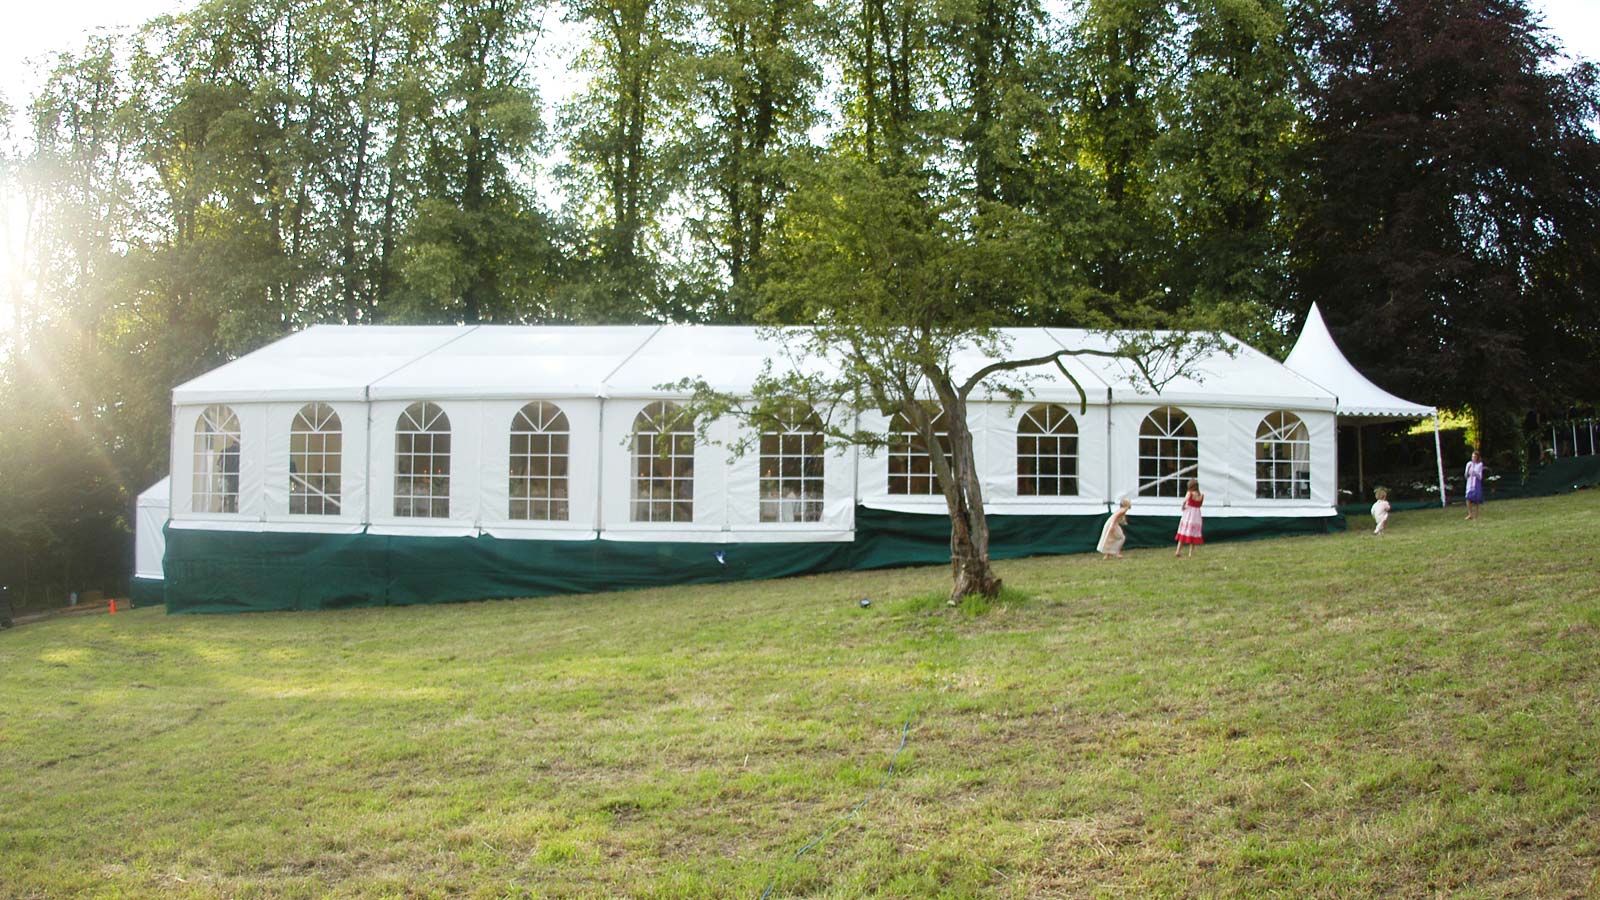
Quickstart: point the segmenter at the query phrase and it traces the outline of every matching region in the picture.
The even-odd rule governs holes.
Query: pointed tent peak
[[[1307,363],[1324,355],[1327,348],[1331,348],[1338,359],[1354,371],[1338,348],[1327,326],[1317,303],[1313,301],[1294,346],[1284,361],[1285,366],[1309,377],[1308,372],[1300,372],[1296,362]]]
[[[1436,408],[1404,400],[1375,385],[1350,363],[1339,349],[1330,332],[1317,305],[1313,302],[1299,338],[1283,365],[1336,395],[1338,415],[1374,419],[1412,419],[1434,414]]]

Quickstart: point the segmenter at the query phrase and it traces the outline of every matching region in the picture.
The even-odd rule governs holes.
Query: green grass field
[[[1191,561],[1149,550],[1112,562],[1086,556],[1003,562],[1009,595],[990,610],[946,608],[947,571],[927,568],[592,596],[343,612],[167,617],[157,610],[51,621],[0,633],[0,897],[761,897],[941,897],[1600,897],[1600,491],[1564,497],[1490,504],[1483,525],[1464,524],[1458,509],[1398,513],[1381,540],[1357,517],[1345,535],[1207,546]],[[795,852],[866,798],[858,814],[797,861]],[[896,773],[877,791],[910,719]]]

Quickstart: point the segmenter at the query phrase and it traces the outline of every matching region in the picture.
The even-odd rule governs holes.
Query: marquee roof
[[[1319,385],[1337,397],[1336,411],[1339,416],[1356,417],[1375,421],[1418,418],[1435,414],[1435,408],[1402,399],[1373,384],[1346,359],[1331,336],[1317,305],[1313,303],[1300,336],[1284,364],[1286,368]]]
[[[785,352],[785,336],[801,329],[778,332],[746,326],[350,326],[318,325],[286,337],[179,386],[173,393],[174,404],[548,397],[664,397],[678,393],[659,386],[688,378],[703,378],[716,389],[732,392],[748,389],[769,359],[776,374],[792,371],[796,362]],[[1069,356],[1062,361],[1086,392],[1088,402],[1155,402],[1332,410],[1336,399],[1331,387],[1297,373],[1227,335],[1219,335],[1235,354],[1215,353],[1196,363],[1191,374],[1167,384],[1159,398],[1140,386],[1134,368],[1125,361],[1092,356]],[[1109,349],[1111,339],[1101,333],[1069,329],[1005,329],[1011,356],[1041,356],[1062,349]],[[1053,365],[1031,369],[1024,389],[1031,398],[1076,403],[1079,391]],[[974,372],[989,360],[974,349],[957,354],[953,362],[957,374]],[[803,363],[813,370],[827,363],[811,358]]]

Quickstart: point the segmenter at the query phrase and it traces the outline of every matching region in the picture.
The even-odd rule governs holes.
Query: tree
[[[821,11],[814,0],[701,0],[703,28],[693,49],[693,87],[685,93],[689,173],[695,190],[704,198],[704,212],[695,225],[699,237],[724,271],[729,298],[720,317],[747,320],[752,314],[752,263],[762,256],[777,205],[790,186],[784,163],[789,155],[804,152],[808,129],[817,122],[816,95],[821,83]]]
[[[1057,60],[1046,53],[1040,35],[1046,18],[1037,0],[947,0],[939,5],[934,34],[939,45],[950,48],[949,73],[942,78],[952,85],[953,131],[959,138],[963,162],[968,169],[974,196],[983,201],[1027,202],[1028,179],[1022,172],[1041,120],[1048,115],[1045,70]]]
[[[1301,309],[1316,300],[1352,361],[1385,387],[1441,405],[1469,406],[1482,418],[1502,419],[1529,407],[1562,408],[1573,399],[1590,399],[1600,376],[1600,243],[1600,140],[1593,128],[1600,105],[1594,66],[1565,66],[1521,0],[1337,0],[1323,34],[1305,164],[1313,176],[1313,198],[1296,235],[1295,299]]]
[[[130,86],[125,64],[119,59],[117,39],[97,36],[89,41],[81,54],[62,54],[29,109],[33,149],[20,165],[20,174],[31,205],[30,260],[39,268],[30,274],[38,295],[32,305],[44,321],[75,333],[75,352],[91,353],[109,300],[98,281],[115,245],[129,239],[138,226],[128,210],[134,198],[134,129],[125,112]]]
[[[424,158],[419,175],[423,196],[406,239],[404,268],[413,318],[454,318],[464,322],[510,321],[550,314],[541,305],[551,264],[554,225],[539,209],[526,178],[543,129],[527,66],[544,0],[452,0],[439,4],[439,44],[430,73],[435,83],[423,127]]]
[[[571,164],[563,170],[564,179],[595,241],[592,283],[578,310],[580,318],[603,321],[639,320],[662,306],[664,293],[659,264],[660,246],[652,242],[661,212],[681,172],[680,142],[668,137],[664,120],[682,89],[685,0],[568,0],[570,19],[590,26],[591,42],[578,61],[592,76],[586,91],[565,109]]]
[[[1281,340],[1270,321],[1286,294],[1288,222],[1282,199],[1297,181],[1291,167],[1295,132],[1299,122],[1288,14],[1280,0],[1189,0],[1183,7],[1187,19],[1176,82],[1160,101],[1163,131],[1156,141],[1155,196],[1173,225],[1173,245],[1161,261],[1173,304],[1186,306],[1262,347]]]
[[[861,426],[862,413],[905,418],[916,435],[917,449],[927,451],[951,521],[952,599],[974,594],[994,596],[1001,587],[989,560],[989,532],[967,412],[970,399],[977,390],[1021,400],[1027,370],[1051,365],[1077,384],[1060,360],[1069,355],[1111,355],[1132,360],[1154,391],[1189,368],[1194,357],[1215,347],[1211,340],[1182,335],[1155,338],[1146,333],[1115,333],[1109,349],[1087,347],[1019,358],[1001,328],[1009,311],[992,299],[999,294],[1038,295],[1038,286],[1022,252],[1030,222],[1005,208],[971,209],[931,191],[925,176],[885,174],[879,166],[848,156],[828,162],[791,196],[775,239],[772,277],[766,284],[770,315],[815,324],[781,332],[794,359],[794,368],[764,373],[748,397],[730,396],[693,379],[675,386],[695,394],[683,410],[704,428],[717,416],[730,416],[760,430],[782,422],[797,403],[826,414],[823,433],[832,443],[882,449],[898,440],[891,430]],[[957,356],[972,351],[992,361],[971,373],[957,370]]]
[[[1060,113],[1066,120],[1062,152],[1055,163],[1084,176],[1093,186],[1093,206],[1084,211],[1071,204],[1066,209],[1088,219],[1087,229],[1064,221],[1061,227],[1080,236],[1070,253],[1083,260],[1082,268],[1091,291],[1083,302],[1102,315],[1117,318],[1121,305],[1164,306],[1162,251],[1172,243],[1155,194],[1156,144],[1161,128],[1159,112],[1176,70],[1178,21],[1169,0],[1079,0],[1063,56],[1067,101]]]

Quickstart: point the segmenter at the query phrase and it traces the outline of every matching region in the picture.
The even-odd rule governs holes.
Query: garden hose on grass
[[[882,790],[894,773],[898,759],[907,742],[910,725],[916,714],[914,710],[903,725],[900,742],[890,761],[886,774],[877,786],[866,794],[849,812],[841,816],[796,852],[792,860],[796,860],[838,831],[858,813],[872,797]],[[767,900],[776,886],[778,876],[774,875],[760,896],[760,900]]]

